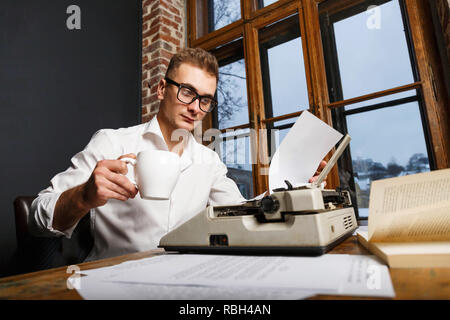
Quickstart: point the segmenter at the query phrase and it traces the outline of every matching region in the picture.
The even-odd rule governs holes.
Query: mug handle
[[[118,159],[124,162],[128,165],[135,167],[136,163],[136,159],[130,158],[126,158],[126,157],[124,158]],[[130,182],[134,184],[137,189],[138,189],[138,185],[136,181],[131,177],[127,175],[126,175]]]

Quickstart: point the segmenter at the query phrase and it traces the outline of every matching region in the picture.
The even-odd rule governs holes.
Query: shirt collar
[[[165,150],[168,151],[168,147],[166,143],[157,119],[157,115],[155,115],[147,124],[144,129],[143,136],[149,136],[153,137],[157,148],[161,150]],[[193,153],[194,149],[193,147],[194,137],[190,131],[187,136],[187,141],[184,142],[184,146],[182,156],[180,157],[181,163],[181,171],[183,171],[189,167],[193,162]]]
[[[161,130],[159,124],[157,120],[157,115],[155,115],[147,124],[144,129],[143,136],[151,136],[157,139],[157,147],[163,149],[168,150],[167,144],[166,144]]]

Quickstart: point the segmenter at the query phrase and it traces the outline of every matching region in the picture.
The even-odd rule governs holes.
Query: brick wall
[[[186,17],[185,8],[185,0],[147,0],[143,2],[143,46],[142,77],[142,122],[147,122],[156,114],[159,108],[159,103],[156,92],[158,82],[165,74],[171,56],[181,48],[185,47],[186,35],[185,21]],[[150,83],[150,89],[147,87]]]

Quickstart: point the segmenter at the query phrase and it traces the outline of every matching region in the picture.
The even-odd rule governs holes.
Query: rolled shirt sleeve
[[[71,162],[71,166],[65,171],[58,174],[51,179],[49,187],[41,191],[31,205],[31,210],[28,219],[28,228],[30,233],[36,236],[63,236],[70,238],[77,224],[65,230],[57,230],[52,227],[54,210],[57,202],[61,194],[65,191],[86,182],[90,176],[98,161],[105,159],[115,159],[114,147],[108,135],[108,129],[103,129],[95,133],[84,150],[72,157]]]
[[[52,192],[50,187],[44,191],[40,193],[36,199],[32,203],[30,216],[28,218],[28,225],[30,233],[36,236],[65,236],[68,238],[70,238],[77,224],[70,228],[66,230],[62,231],[57,230],[52,227],[53,221],[53,214],[56,203],[60,196],[62,192]]]

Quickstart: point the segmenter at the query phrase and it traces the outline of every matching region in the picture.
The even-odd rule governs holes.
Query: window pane
[[[302,47],[298,23],[298,15],[294,15],[275,24],[261,30],[259,36],[261,65],[264,89],[264,100],[266,111],[266,117],[268,118],[304,110],[309,108],[308,95]]]
[[[352,157],[352,163],[355,179],[356,192],[359,215],[363,217],[368,215],[369,198],[371,181],[430,170],[425,141],[417,102],[411,102],[399,106],[346,116],[348,131],[352,138],[350,145],[350,149]]]
[[[240,0],[229,0],[225,1],[221,0],[209,0],[208,2],[209,6],[208,10],[209,16],[209,32],[219,29],[241,18],[241,11]]]
[[[246,81],[244,60],[242,59],[219,68],[219,79],[217,88],[218,110],[217,108],[219,129],[226,128],[238,125],[249,123]]]
[[[308,109],[308,95],[303,58],[302,44],[300,38],[295,39],[272,48],[268,49],[269,70],[273,112],[273,117],[281,115]]]
[[[243,129],[241,130],[234,130],[231,132],[227,132],[221,135],[222,141],[219,148],[219,156],[228,168],[228,177],[235,181],[243,196],[248,199],[253,197],[252,161],[250,144],[249,129]]]
[[[271,4],[272,4],[278,1],[279,0],[258,0],[258,7],[261,8],[268,6]]]
[[[398,1],[396,0],[381,5],[333,23],[337,52],[343,99],[346,99],[414,82],[412,70],[400,7]]]

